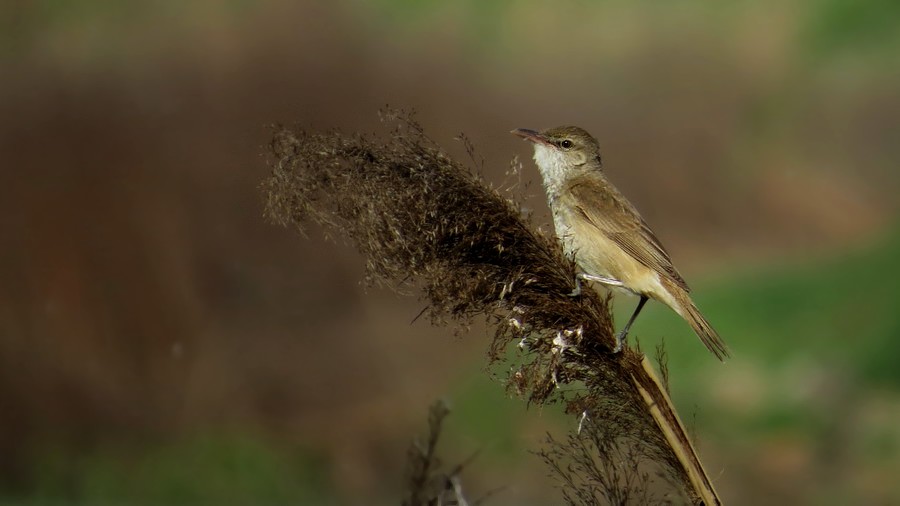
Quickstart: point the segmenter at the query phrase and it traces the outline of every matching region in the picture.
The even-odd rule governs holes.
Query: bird
[[[649,298],[667,305],[688,323],[706,347],[722,362],[729,354],[728,348],[691,299],[689,286],[673,264],[668,252],[638,211],[604,174],[598,141],[584,129],[573,126],[562,126],[539,131],[528,129],[514,129],[511,133],[531,142],[534,148],[534,160],[540,172],[552,215],[556,235],[566,255],[574,259],[577,269],[573,296],[580,296],[582,280],[598,282],[615,290],[637,295],[640,299],[631,317],[616,337],[615,353],[620,352],[629,330]]]

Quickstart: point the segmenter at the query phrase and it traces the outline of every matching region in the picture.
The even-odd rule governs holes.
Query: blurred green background
[[[478,326],[462,336],[413,320],[423,303],[359,285],[363,263],[351,248],[263,223],[258,185],[267,172],[264,153],[272,122],[371,132],[383,104],[416,109],[428,133],[461,160],[466,150],[452,138],[462,131],[475,143],[487,180],[507,186],[518,181],[505,174],[514,155],[525,164],[517,187],[545,231],[552,229],[528,146],[507,131],[576,123],[600,138],[608,175],[641,210],[692,285],[699,305],[732,348],[734,359],[719,365],[673,313],[652,303],[632,331],[645,350],[666,342],[674,400],[699,440],[699,449],[722,497],[730,504],[900,504],[900,229],[897,222],[900,157],[900,3],[891,1],[701,2],[313,1],[144,2],[13,0],[0,7],[0,504],[398,504],[406,446],[424,430],[427,405],[445,396],[453,408],[442,452],[449,464],[482,450],[463,478],[470,499],[505,485],[487,504],[542,504],[562,502],[536,456],[546,429],[557,433],[575,424],[551,408],[527,410],[484,373],[487,330]],[[620,324],[636,302],[619,296],[615,311]]]

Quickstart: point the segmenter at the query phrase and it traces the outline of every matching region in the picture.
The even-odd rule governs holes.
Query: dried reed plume
[[[262,185],[267,196],[266,216],[275,223],[300,227],[310,220],[348,237],[365,256],[368,281],[406,291],[421,287],[433,320],[441,322],[450,317],[467,324],[473,317],[486,317],[495,329],[489,353],[490,361],[511,360],[508,388],[533,403],[564,402],[569,413],[586,416],[588,436],[599,434],[605,448],[617,447],[658,470],[645,476],[664,476],[676,493],[696,504],[720,503],[666,394],[644,355],[629,348],[618,354],[610,353],[615,341],[607,300],[588,289],[579,297],[570,297],[574,284],[574,264],[564,256],[556,241],[534,231],[521,217],[517,207],[439,149],[409,115],[389,110],[382,117],[391,127],[386,138],[278,129],[271,144],[272,174]],[[616,476],[606,480],[611,501],[624,496],[613,489],[629,486]],[[574,481],[568,487],[598,485]],[[579,495],[570,490],[569,499]]]

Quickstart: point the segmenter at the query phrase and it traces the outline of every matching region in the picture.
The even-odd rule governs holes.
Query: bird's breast
[[[655,293],[661,289],[658,274],[654,271],[638,261],[589,221],[580,213],[557,202],[553,210],[554,225],[557,235],[567,256],[573,257],[579,268],[587,274],[612,278],[621,281],[630,292],[641,294]]]

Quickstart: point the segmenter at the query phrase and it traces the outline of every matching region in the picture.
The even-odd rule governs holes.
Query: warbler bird
[[[533,143],[534,159],[542,177],[553,219],[556,234],[566,254],[573,257],[578,268],[574,296],[580,293],[582,280],[595,281],[610,287],[632,293],[640,297],[637,307],[627,323],[617,335],[616,352],[620,351],[629,329],[649,298],[662,302],[686,320],[709,350],[722,361],[729,354],[724,343],[693,302],[689,294],[690,288],[674,266],[667,251],[634,206],[608,181],[602,169],[600,150],[597,140],[580,127],[564,126],[540,131],[517,129],[511,132]]]

